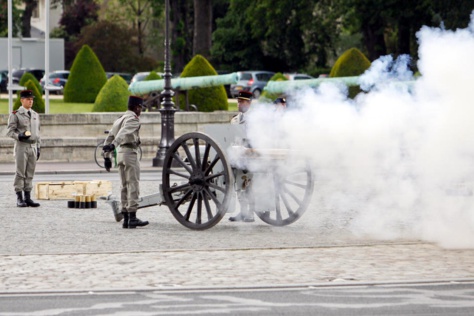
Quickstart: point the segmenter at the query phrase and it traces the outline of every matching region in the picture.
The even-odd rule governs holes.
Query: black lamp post
[[[165,0],[165,30],[164,73],[164,90],[160,93],[163,97],[162,106],[160,110],[161,116],[161,141],[155,158],[153,158],[153,167],[162,167],[164,164],[164,159],[168,148],[170,147],[174,140],[174,114],[176,110],[173,108],[174,104],[172,100],[174,93],[171,87],[171,74],[170,53],[169,30],[169,0]]]

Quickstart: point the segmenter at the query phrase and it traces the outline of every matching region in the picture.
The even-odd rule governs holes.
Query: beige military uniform
[[[123,212],[136,212],[139,204],[139,187],[140,175],[139,152],[138,147],[140,144],[139,132],[140,124],[138,116],[132,111],[128,110],[122,117],[115,121],[103,145],[114,144],[117,149],[117,161],[121,182],[121,200]]]
[[[35,171],[37,156],[37,151],[41,144],[40,133],[40,121],[39,114],[30,108],[31,117],[22,105],[18,110],[11,113],[9,117],[7,131],[7,136],[12,138],[15,140],[14,153],[16,165],[16,172],[14,182],[14,187],[16,192],[25,191],[32,191],[33,186],[32,182]],[[19,141],[18,134],[28,131],[32,134],[27,140]]]
[[[245,172],[241,170],[233,169],[235,181],[234,186],[240,206],[241,214],[245,217],[253,217],[253,210],[250,210],[253,204],[253,196],[251,192],[251,181],[253,177],[253,174],[249,172]],[[230,124],[246,124],[246,116],[250,110],[248,110],[245,114],[240,112],[235,116],[231,119]],[[249,148],[251,147],[247,140],[244,138],[236,140],[236,144]]]

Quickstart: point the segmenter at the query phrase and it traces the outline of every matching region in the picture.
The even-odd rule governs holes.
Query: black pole
[[[169,0],[165,0],[165,30],[164,73],[164,90],[160,93],[163,97],[162,106],[160,110],[161,116],[161,141],[155,158],[153,158],[153,167],[161,167],[164,165],[164,161],[167,150],[174,141],[174,112],[175,114],[174,104],[172,100],[174,93],[171,87],[171,73],[170,52],[169,29]]]

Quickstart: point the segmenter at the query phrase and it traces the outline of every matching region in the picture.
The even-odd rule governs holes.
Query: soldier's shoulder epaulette
[[[16,114],[17,113],[16,109],[15,111],[12,111],[12,114]]]
[[[233,118],[235,118],[239,115],[237,114],[232,117]]]

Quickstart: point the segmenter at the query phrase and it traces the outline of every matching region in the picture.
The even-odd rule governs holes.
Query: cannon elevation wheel
[[[232,200],[233,178],[230,166],[224,154],[215,141],[205,134],[195,132],[182,135],[169,148],[164,159],[162,188],[165,201],[173,216],[183,225],[191,229],[202,230],[210,228],[217,224],[224,216]]]
[[[258,183],[259,181],[266,184],[267,193],[263,193],[266,196],[265,206],[259,207],[257,202],[255,212],[261,220],[271,225],[278,226],[283,226],[291,224],[298,220],[306,210],[310,203],[314,187],[314,180],[310,165],[294,166],[290,164],[285,164],[285,167],[276,167],[272,173],[256,174],[253,181],[252,188],[254,199],[258,198],[263,192],[258,192],[263,186]]]

